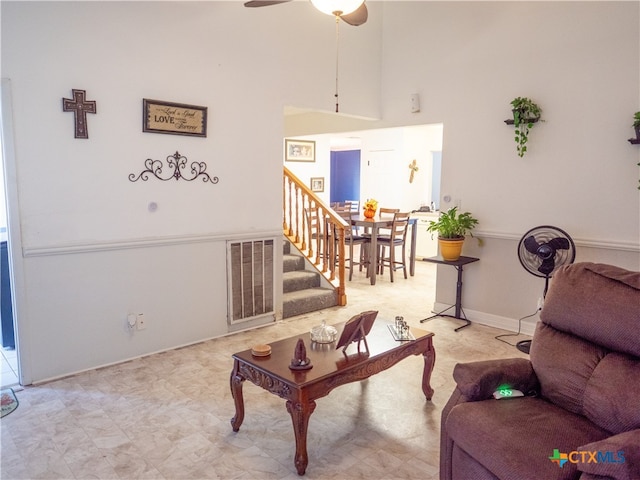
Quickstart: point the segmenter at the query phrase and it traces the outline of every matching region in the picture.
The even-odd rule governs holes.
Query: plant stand
[[[423,323],[437,317],[447,317],[462,320],[466,322],[465,324],[454,329],[456,332],[470,325],[471,321],[467,319],[462,308],[462,277],[464,265],[479,261],[479,258],[462,256],[457,261],[448,261],[444,260],[440,257],[436,256],[437,257],[426,258],[425,261],[439,264],[455,266],[457,272],[456,297],[456,301],[454,305],[442,311],[419,321]],[[447,315],[444,313],[452,308],[455,308],[455,315]]]

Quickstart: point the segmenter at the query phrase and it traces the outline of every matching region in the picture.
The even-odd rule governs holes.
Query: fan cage
[[[522,266],[530,273],[541,278],[550,277],[560,266],[572,263],[575,259],[575,244],[567,232],[557,227],[545,225],[532,228],[524,234],[519,243],[518,248],[518,257]],[[538,270],[542,264],[542,260],[538,255],[527,250],[524,243],[527,238],[533,236],[538,244],[546,243],[555,238],[561,237],[567,239],[570,245],[568,249],[557,249],[555,253],[554,260],[555,265],[553,271],[547,275]]]

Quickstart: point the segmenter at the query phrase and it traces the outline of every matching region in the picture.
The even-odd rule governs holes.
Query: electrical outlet
[[[146,329],[146,319],[143,313],[141,313],[137,315],[137,330],[142,330]]]
[[[538,298],[537,307],[538,311],[542,309],[543,307],[544,301],[542,297],[540,297]]]
[[[137,316],[134,314],[127,314],[126,326],[129,330],[133,330],[136,326],[137,322]]]

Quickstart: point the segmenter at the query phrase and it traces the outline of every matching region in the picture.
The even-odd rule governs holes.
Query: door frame
[[[5,187],[5,201],[7,213],[7,225],[9,272],[11,280],[11,288],[15,343],[18,366],[18,380],[21,385],[27,385],[32,383],[28,358],[28,342],[24,341],[21,331],[29,331],[25,314],[24,265],[20,219],[19,198],[17,184],[17,167],[15,155],[11,80],[3,77],[0,81],[1,106],[0,117],[0,134],[2,138],[2,165],[4,169]]]

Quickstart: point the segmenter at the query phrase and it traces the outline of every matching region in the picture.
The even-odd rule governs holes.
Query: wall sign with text
[[[198,106],[166,102],[147,99],[143,99],[143,132],[162,133],[167,134],[184,135],[206,137],[207,117],[207,107]]]

